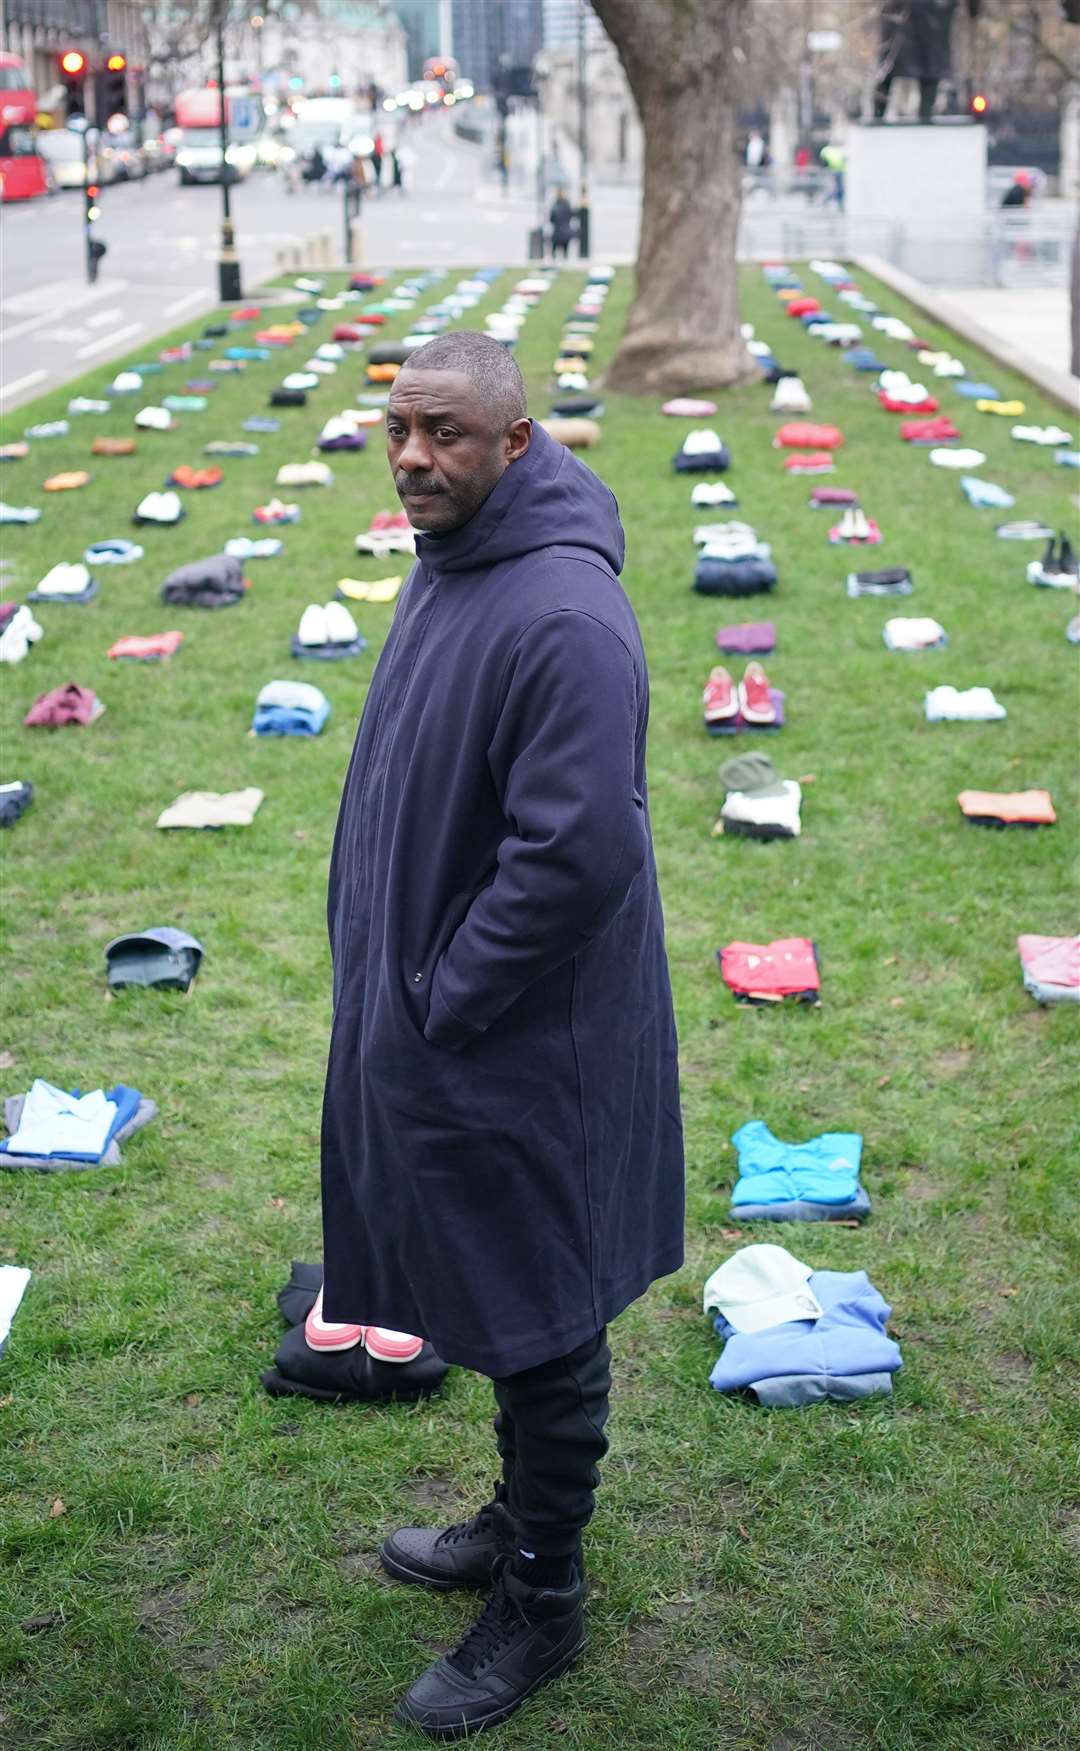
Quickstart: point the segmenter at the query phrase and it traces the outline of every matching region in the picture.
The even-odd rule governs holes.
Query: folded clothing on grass
[[[732,1213],[746,1207],[769,1207],[781,1209],[794,1203],[809,1203],[841,1216],[860,1201],[860,1216],[870,1207],[868,1199],[859,1200],[862,1135],[855,1133],[826,1133],[799,1144],[781,1142],[762,1121],[752,1121],[740,1127],[730,1138],[738,1157],[739,1177],[732,1193]]]
[[[163,829],[218,829],[230,826],[246,826],[252,823],[263,799],[263,792],[254,786],[227,793],[196,791],[183,793],[159,815],[156,826]]]
[[[313,1348],[305,1334],[305,1323],[315,1308],[322,1286],[322,1267],[293,1261],[289,1281],[276,1297],[283,1317],[289,1329],[277,1352],[274,1365],[261,1376],[264,1389],[273,1396],[301,1396],[322,1402],[370,1402],[382,1400],[413,1400],[438,1391],[449,1369],[426,1341],[419,1354],[405,1362],[380,1361],[363,1343],[356,1342],[343,1349]]]
[[[808,939],[797,937],[777,940],[767,944],[733,941],[717,952],[721,976],[740,1002],[757,1004],[776,1004],[787,998],[816,1005],[820,1000],[820,976],[815,945]]]
[[[1080,1002],[1080,936],[1061,937],[1021,934],[1017,939],[1025,988],[1039,1003]]]
[[[991,689],[984,686],[975,686],[962,691],[950,685],[941,685],[927,692],[925,699],[925,714],[928,721],[987,721],[1000,720],[1007,717],[1007,709],[997,701]]]
[[[77,1090],[68,1092],[38,1077],[26,1095],[13,1097],[5,1105],[5,1121],[10,1133],[0,1144],[0,1153],[10,1158],[43,1158],[90,1165],[99,1164],[114,1136],[137,1115],[141,1097],[139,1091],[120,1084],[106,1092],[100,1089],[84,1095]]]
[[[963,790],[958,794],[957,801],[965,818],[973,823],[998,827],[1016,826],[1029,828],[1056,823],[1057,818],[1050,794],[1046,789],[1036,788],[1014,793],[999,793],[968,789]]]
[[[293,736],[314,737],[320,733],[330,715],[330,706],[324,694],[316,687],[303,683],[288,681],[274,681],[263,687],[257,697],[252,728],[256,736]]]
[[[944,629],[938,621],[930,617],[895,617],[886,621],[883,630],[883,640],[888,650],[908,652],[942,648],[947,644],[947,636]]]

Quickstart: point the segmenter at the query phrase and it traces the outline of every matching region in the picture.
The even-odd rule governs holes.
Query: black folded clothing
[[[172,572],[161,587],[161,601],[175,605],[188,605],[212,609],[233,604],[244,595],[244,582],[241,561],[224,553],[220,553],[202,560],[192,562]]]
[[[696,472],[722,473],[730,467],[731,457],[727,445],[721,442],[717,449],[693,453],[680,449],[673,459],[673,468],[677,473]]]
[[[28,781],[14,781],[0,785],[0,828],[12,827],[29,806],[33,798],[33,785]]]
[[[207,325],[203,331],[203,338],[210,339],[217,339],[225,336],[230,332],[228,324],[217,323]]]
[[[695,592],[708,595],[736,597],[772,591],[777,581],[777,571],[772,561],[755,555],[746,556],[729,560],[703,557],[698,561],[692,586]]]
[[[309,1348],[304,1335],[304,1323],[322,1285],[321,1267],[293,1261],[289,1281],[276,1297],[283,1316],[291,1327],[277,1351],[274,1367],[261,1374],[262,1384],[271,1396],[302,1396],[325,1402],[364,1402],[417,1399],[434,1393],[442,1384],[449,1369],[428,1343],[414,1361],[402,1364],[375,1361],[361,1344],[347,1351],[321,1352]]]
[[[603,405],[600,399],[594,396],[583,395],[563,398],[552,403],[551,416],[564,418],[575,417],[597,417],[602,411]]]
[[[307,391],[277,387],[272,392],[269,399],[270,406],[289,407],[296,407],[305,406],[307,402]]]
[[[373,344],[370,348],[367,355],[369,364],[404,364],[409,355],[410,350],[399,342],[389,341],[380,341]]]

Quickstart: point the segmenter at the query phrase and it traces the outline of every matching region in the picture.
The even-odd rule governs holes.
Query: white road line
[[[0,401],[21,390],[29,387],[45,379],[49,372],[45,369],[39,369],[0,387]]]
[[[22,334],[30,332],[46,323],[61,319],[67,312],[82,308],[87,303],[109,296],[126,287],[126,281],[92,290],[81,290],[76,298],[68,305],[59,305],[55,302],[49,302],[43,312],[20,324],[0,328],[0,346]]]
[[[212,294],[201,289],[182,296],[164,307],[162,314],[166,317],[171,317],[190,307],[196,303],[204,301],[213,302]]]
[[[113,308],[96,314],[88,318],[85,326],[89,329],[100,327],[110,322],[114,322],[124,313],[118,308]]]
[[[104,348],[112,345],[121,339],[126,338],[142,331],[145,325],[139,321],[122,328],[111,331],[97,340],[77,349],[75,355],[76,359],[83,359],[91,356]]]

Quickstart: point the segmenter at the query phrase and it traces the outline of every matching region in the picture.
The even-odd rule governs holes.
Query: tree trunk
[[[736,271],[736,245],[741,196],[741,170],[735,142],[740,76],[746,60],[742,44],[750,0],[593,0],[594,8],[615,45],[640,111],[645,141],[642,211],[635,297],[623,340],[605,378],[608,387],[633,393],[670,394],[727,385],[752,377],[758,372],[740,336]]]

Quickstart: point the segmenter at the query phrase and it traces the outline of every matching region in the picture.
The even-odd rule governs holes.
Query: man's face
[[[508,465],[528,449],[531,428],[528,419],[519,419],[504,428],[465,373],[443,370],[404,369],[394,381],[387,412],[387,454],[397,491],[413,528],[438,535],[458,529],[470,519],[487,498]]]

